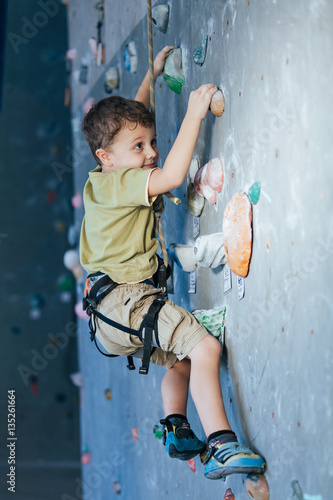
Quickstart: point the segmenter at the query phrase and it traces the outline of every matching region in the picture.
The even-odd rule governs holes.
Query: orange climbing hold
[[[237,192],[232,198],[225,209],[223,221],[224,246],[227,263],[232,271],[237,275],[241,277],[246,277],[249,270],[249,266],[252,250],[252,206],[247,195],[243,192]]]
[[[245,482],[245,486],[248,493],[250,497],[256,500],[269,500],[269,488],[265,476],[261,475],[249,474],[246,478]]]
[[[223,114],[225,107],[225,100],[223,94],[221,90],[217,90],[217,91],[213,96],[211,100],[210,109],[211,112],[215,115],[219,117]]]
[[[135,441],[138,441],[138,429],[137,427],[133,427],[131,433],[132,431],[132,436]]]

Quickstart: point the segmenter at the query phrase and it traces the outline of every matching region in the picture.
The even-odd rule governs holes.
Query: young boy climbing
[[[187,111],[176,139],[162,168],[157,167],[159,156],[157,145],[154,119],[149,110],[149,73],[142,82],[134,101],[114,96],[103,99],[93,106],[83,120],[82,129],[98,166],[90,172],[84,191],[85,216],[82,224],[80,248],[81,262],[93,281],[107,275],[116,284],[112,290],[96,307],[99,313],[128,328],[137,330],[160,291],[156,286],[155,275],[158,269],[157,240],[152,236],[154,218],[152,204],[157,196],[182,185],[190,165],[202,121],[207,114],[212,96],[217,90],[213,84],[203,85],[190,94]],[[150,361],[166,368],[161,388],[165,417],[161,422],[165,425],[165,443],[168,454],[172,457],[187,460],[201,453],[205,466],[205,477],[217,479],[232,473],[262,473],[265,469],[264,459],[239,443],[228,422],[224,407],[220,383],[220,345],[190,313],[166,299],[158,314],[158,337]],[[140,355],[143,343],[140,338],[120,330],[96,318],[97,338],[107,351],[116,355]],[[208,447],[194,435],[186,416],[189,384],[192,396],[208,441]],[[165,47],[154,60],[154,79],[162,73],[165,61],[172,47]]]

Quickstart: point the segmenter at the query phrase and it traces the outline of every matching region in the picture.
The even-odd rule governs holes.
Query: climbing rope
[[[151,0],[147,0],[147,11],[148,33],[148,43],[149,65],[149,70],[150,76],[149,80],[150,84],[150,104],[151,112],[155,118],[155,89],[154,85],[155,81],[154,74],[153,51],[152,22]],[[159,196],[153,205],[155,219],[154,224],[154,236],[159,239],[162,251],[163,259],[166,268],[168,264],[168,257],[163,230],[161,218],[164,208],[163,196]],[[170,192],[164,193],[171,201],[177,205],[181,203],[180,199],[174,196]]]
[[[154,73],[153,50],[152,23],[151,0],[147,0],[147,10],[148,32],[148,52],[149,56],[150,90],[150,104],[151,112],[155,118],[155,104]],[[162,251],[163,259],[165,267],[169,266],[168,265],[168,256],[163,230],[161,218],[164,208],[163,196],[159,196],[153,206],[155,219],[154,222],[154,231],[155,237],[159,239]]]
[[[147,0],[147,10],[148,32],[148,47],[149,61],[150,83],[150,106],[152,115],[155,117],[155,92],[154,85],[155,81],[154,76],[153,50],[152,26],[152,17],[151,4],[151,0]]]

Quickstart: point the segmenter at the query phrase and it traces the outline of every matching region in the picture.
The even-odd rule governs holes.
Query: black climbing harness
[[[166,288],[167,272],[163,260],[158,257],[159,261],[158,271],[154,277],[158,282],[161,291],[157,294],[141,324],[139,330],[132,329],[112,320],[99,312],[97,309],[98,304],[120,284],[115,282],[107,275],[100,272],[88,275],[87,282],[85,291],[85,295],[82,301],[83,307],[89,317],[90,339],[94,342],[99,352],[108,357],[118,357],[118,355],[104,353],[98,346],[96,338],[96,317],[113,327],[131,335],[138,336],[143,343],[143,351],[142,364],[139,370],[139,374],[148,374],[150,358],[156,348],[153,343],[160,347],[158,332],[158,314],[167,299],[167,292]],[[128,370],[134,370],[135,366],[133,361],[133,357],[138,351],[127,357],[128,361]],[[151,280],[146,280],[141,283],[153,284]],[[88,284],[92,285],[90,288]]]

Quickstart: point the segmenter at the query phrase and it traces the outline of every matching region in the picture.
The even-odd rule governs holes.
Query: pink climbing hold
[[[92,98],[88,98],[88,99],[85,103],[83,109],[84,113],[87,114],[90,110],[92,107],[94,103],[94,98],[90,97]]]
[[[71,60],[71,61],[75,60],[77,56],[77,52],[76,48],[71,48],[73,49],[68,49],[66,52],[66,58],[67,60]]]
[[[73,208],[80,209],[82,206],[82,195],[80,190],[77,190],[75,194],[71,199],[71,201]]]
[[[83,463],[85,465],[89,465],[91,461],[91,455],[89,451],[87,451],[81,455],[81,463]]]
[[[223,167],[221,159],[218,157],[212,159],[206,164],[198,170],[195,176],[194,181],[194,189],[200,196],[204,197],[209,201],[214,204],[216,203],[216,193],[221,192],[223,184]]]
[[[187,460],[187,463],[193,473],[197,472],[196,471],[196,467],[194,458]]]
[[[76,303],[75,308],[75,313],[77,316],[78,317],[85,320],[85,321],[89,322],[90,317],[87,314],[83,309],[82,306],[82,300],[80,300],[80,301]]]

